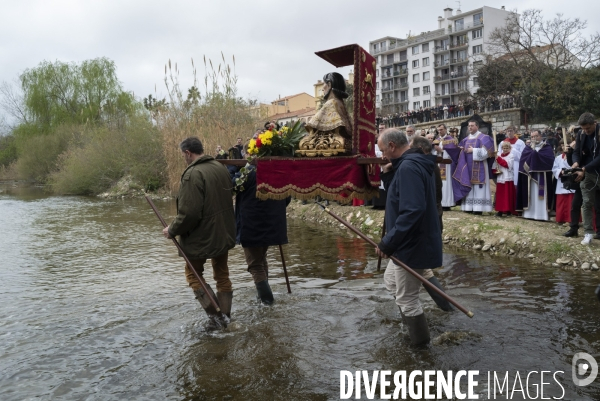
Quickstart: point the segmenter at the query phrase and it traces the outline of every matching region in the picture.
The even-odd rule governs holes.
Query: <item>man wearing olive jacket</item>
[[[436,192],[433,171],[435,163],[422,154],[409,152],[408,140],[405,134],[394,128],[383,131],[378,140],[378,145],[384,157],[391,161],[392,170],[384,173],[381,178],[386,181],[393,174],[389,185],[385,212],[386,234],[376,248],[376,252],[381,256],[393,255],[422,275],[425,270],[442,266],[442,245],[439,220],[436,202]],[[406,325],[407,325],[412,345],[420,345],[428,343],[430,339],[427,322],[419,298],[420,281],[401,267],[390,261],[384,275],[384,281],[387,289],[393,293]]]
[[[203,155],[203,146],[199,138],[191,137],[181,142],[179,146],[183,157],[188,165],[181,177],[181,183],[177,201],[177,216],[170,226],[164,229],[163,233],[166,238],[179,237],[178,242],[195,270],[205,283],[203,275],[205,260],[211,259],[217,290],[217,297],[207,283],[208,295],[204,290],[187,262],[185,268],[186,280],[209,317],[208,331],[226,327],[227,319],[217,312],[210,300],[209,294],[217,301],[223,314],[230,316],[233,293],[227,263],[228,251],[234,247],[236,234],[234,211],[232,201],[232,188],[229,173],[225,166],[218,162],[211,156]]]

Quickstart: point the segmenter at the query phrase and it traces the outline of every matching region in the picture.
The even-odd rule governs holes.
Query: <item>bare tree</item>
[[[544,20],[541,10],[529,9],[519,15],[515,9],[507,18],[505,26],[495,29],[490,35],[490,55],[495,58],[500,57],[511,60],[517,66],[525,65],[551,68],[556,70],[567,68],[596,66],[600,61],[600,34],[596,32],[585,38],[583,32],[587,26],[587,22],[578,18],[572,19],[566,18],[561,14],[557,14],[555,18],[550,20]]]
[[[29,122],[27,111],[24,100],[24,96],[19,83],[17,82],[13,84],[3,81],[0,85],[0,108],[7,114],[10,119],[15,121],[16,125]],[[8,125],[8,123],[5,118],[4,123]]]

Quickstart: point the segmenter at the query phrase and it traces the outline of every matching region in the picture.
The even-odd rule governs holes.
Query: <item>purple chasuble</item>
[[[516,210],[520,210],[528,209],[529,205],[529,199],[530,179],[538,184],[538,194],[539,199],[543,199],[545,186],[551,183],[552,170],[554,162],[554,153],[551,146],[546,143],[544,143],[539,150],[532,149],[529,145],[523,149],[519,163],[519,173],[521,177],[518,182],[517,193],[517,206]]]
[[[485,169],[488,169],[488,177],[491,177],[491,166],[493,162],[493,158],[489,158],[484,161],[473,161],[473,153],[465,153],[470,146],[474,148],[485,148],[490,153],[494,151],[494,145],[491,137],[480,132],[479,131],[477,136],[471,140],[469,136],[463,139],[460,144],[460,152],[457,159],[456,168],[453,174],[453,188],[454,200],[458,202],[468,195],[472,188],[472,185],[481,185],[485,184]]]

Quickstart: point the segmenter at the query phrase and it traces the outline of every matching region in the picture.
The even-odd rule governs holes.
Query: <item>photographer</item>
[[[580,167],[581,171],[576,171],[577,177],[575,181],[580,182],[581,191],[583,200],[583,214],[584,238],[581,245],[590,245],[594,234],[592,223],[593,214],[592,209],[595,203],[596,197],[596,193],[600,188],[599,178],[600,164],[599,127],[593,114],[586,112],[581,115],[578,121],[582,132],[576,137],[576,144],[573,155],[573,168]],[[600,238],[597,233],[595,238]]]

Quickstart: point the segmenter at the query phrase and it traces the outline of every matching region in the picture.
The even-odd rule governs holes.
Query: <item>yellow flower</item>
[[[256,141],[255,139],[251,139],[248,146],[248,153],[251,154],[256,154],[258,153],[258,149],[256,146]]]

